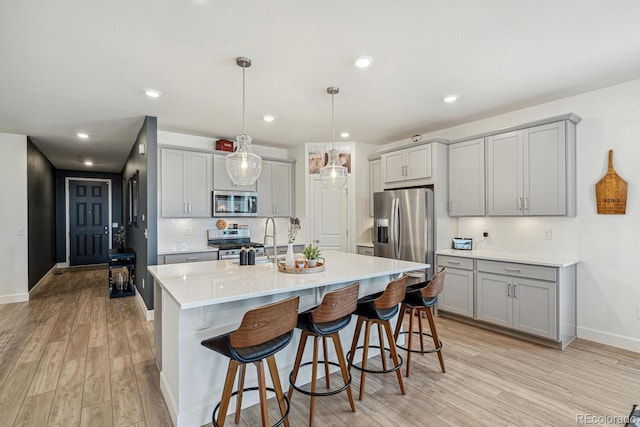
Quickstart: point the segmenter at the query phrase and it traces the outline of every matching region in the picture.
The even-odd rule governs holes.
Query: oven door
[[[212,217],[253,217],[257,216],[257,193],[252,192],[212,191]]]

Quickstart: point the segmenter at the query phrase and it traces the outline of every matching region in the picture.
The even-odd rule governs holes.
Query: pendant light
[[[327,93],[331,95],[332,103],[332,146],[328,153],[328,162],[320,171],[321,182],[324,189],[332,189],[339,190],[343,189],[347,181],[348,176],[348,172],[346,167],[340,165],[339,160],[339,154],[334,145],[335,134],[334,129],[334,95],[339,92],[339,88],[333,86],[327,88]]]
[[[255,183],[261,172],[262,158],[258,155],[252,152],[251,145],[252,138],[245,133],[245,68],[251,67],[251,60],[244,57],[237,57],[236,64],[242,68],[243,81],[242,85],[243,89],[242,112],[242,134],[237,137],[237,146],[236,151],[226,156],[226,167],[228,175],[235,185],[251,185]]]

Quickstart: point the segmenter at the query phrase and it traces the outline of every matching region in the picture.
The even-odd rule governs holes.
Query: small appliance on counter
[[[472,238],[463,238],[455,237],[457,238],[453,238],[452,245],[452,249],[457,250],[472,250]]]
[[[224,229],[207,229],[208,246],[218,248],[219,260],[228,259],[239,259],[240,255],[240,251],[243,246],[246,249],[253,247],[255,252],[255,256],[265,256],[264,243],[251,242],[250,228],[228,228]]]

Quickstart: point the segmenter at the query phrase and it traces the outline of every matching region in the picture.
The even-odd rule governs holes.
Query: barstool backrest
[[[391,308],[399,304],[404,299],[406,290],[407,282],[407,276],[403,276],[390,282],[389,282],[385,290],[382,295],[375,300],[375,307],[378,309],[386,309]]]
[[[421,289],[421,296],[426,299],[435,297],[441,293],[443,289],[444,281],[446,272],[446,268],[443,268],[441,271],[433,275],[428,285]]]
[[[293,330],[296,326],[299,301],[299,297],[297,296],[285,300],[267,305],[248,311],[244,316],[240,326],[237,330],[230,334],[229,338],[232,346],[238,348],[242,348],[249,347],[261,344],[285,334]]]
[[[345,288],[327,293],[324,297],[321,305],[311,312],[313,322],[318,323],[322,323],[329,322],[340,319],[354,312],[357,306],[359,286],[359,282]]]

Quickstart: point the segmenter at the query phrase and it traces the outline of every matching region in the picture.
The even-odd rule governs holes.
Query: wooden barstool
[[[322,303],[317,307],[299,314],[297,326],[302,332],[293,370],[290,375],[290,387],[288,391],[288,396],[290,400],[294,389],[302,393],[310,396],[310,403],[309,426],[313,426],[315,401],[315,396],[330,396],[346,390],[352,412],[356,412],[351,387],[351,376],[348,370],[339,335],[339,331],[346,327],[350,322],[352,314],[356,308],[358,297],[359,282],[348,287],[327,293],[324,297]],[[340,368],[344,384],[341,388],[324,392],[316,392],[317,367],[318,363],[324,363],[326,388],[330,389],[329,370],[329,364]],[[305,390],[295,384],[300,367],[312,364],[311,385],[311,392]],[[313,358],[312,362],[301,363],[307,339],[313,336]],[[338,363],[328,361],[327,338],[332,338],[337,355]],[[322,338],[324,354],[324,360],[318,360],[318,340]]]
[[[274,354],[288,346],[292,338],[297,321],[297,316],[299,297],[293,297],[282,301],[254,309],[245,313],[241,325],[236,331],[202,341],[202,345],[210,349],[230,358],[221,400],[214,409],[212,416],[212,422],[214,426],[223,427],[231,397],[237,396],[236,402],[235,423],[239,422],[243,391],[258,391],[260,398],[261,419],[263,427],[268,426],[267,391],[275,392],[282,416],[274,426],[284,424],[288,427],[289,402],[282,392]],[[253,363],[257,366],[258,378],[258,387],[244,388],[244,381],[247,363]],[[263,363],[263,359],[266,359],[274,388],[267,388]],[[239,366],[241,370],[237,391],[232,393],[234,382]],[[219,413],[216,420],[216,413],[219,408]]]
[[[400,313],[394,336],[396,340],[400,334],[400,329],[405,312],[409,309],[409,330],[401,332],[408,335],[408,341],[407,348],[397,344],[397,347],[407,351],[406,377],[408,377],[410,373],[411,353],[418,353],[423,354],[436,352],[438,356],[442,372],[446,373],[442,353],[442,343],[438,337],[433,316],[432,307],[437,303],[437,297],[443,290],[446,269],[443,269],[432,277],[430,281],[407,287],[406,293],[400,309]],[[423,332],[422,317],[422,313],[425,313],[429,323],[431,334]],[[425,350],[423,340],[424,336],[432,337],[434,344],[434,348]],[[420,350],[412,349],[412,338],[414,334],[420,335]],[[414,331],[414,317],[418,316],[418,331]]]
[[[401,392],[404,396],[405,390],[400,369],[402,365],[402,361],[397,352],[390,325],[390,321],[398,312],[398,306],[404,297],[406,288],[407,276],[391,281],[383,292],[361,298],[358,303],[355,313],[358,317],[351,348],[348,357],[349,366],[361,371],[359,400],[362,400],[365,385],[366,373],[385,373],[396,372]],[[382,370],[375,370],[367,369],[367,359],[369,347],[380,348],[382,363]],[[380,342],[379,346],[369,346],[370,330],[371,324],[377,324]],[[362,362],[360,367],[353,364],[355,350],[363,348]],[[363,324],[365,324],[364,346],[356,347]],[[394,366],[388,369],[386,364],[385,350],[389,350]],[[385,330],[389,347],[384,348],[383,329]]]

